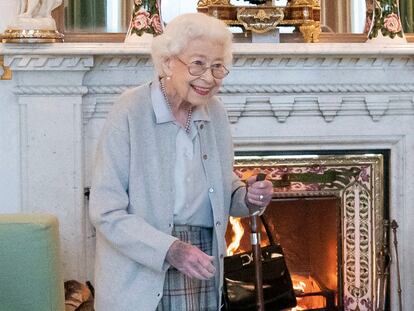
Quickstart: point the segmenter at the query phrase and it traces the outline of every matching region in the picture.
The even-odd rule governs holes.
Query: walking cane
[[[263,286],[262,263],[261,257],[262,257],[261,253],[260,240],[260,230],[258,230],[258,217],[259,211],[251,211],[250,215],[251,235],[251,242],[253,255],[253,259],[255,267],[255,282],[256,302],[256,306],[258,311],[265,311],[264,305]],[[267,174],[259,173],[256,178],[256,181],[260,181],[265,180]]]

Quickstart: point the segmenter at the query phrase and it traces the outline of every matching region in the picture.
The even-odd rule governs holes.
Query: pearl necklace
[[[191,105],[188,111],[187,117],[186,121],[185,128],[184,127],[186,133],[189,134],[190,130],[192,116],[192,112],[193,108]],[[168,106],[168,107],[172,114],[173,114],[172,109],[172,107],[167,97],[166,92],[165,86],[162,79],[160,79],[160,85],[161,91]]]

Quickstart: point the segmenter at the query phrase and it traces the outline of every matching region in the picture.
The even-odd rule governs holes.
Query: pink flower
[[[151,19],[151,25],[153,28],[155,33],[157,34],[161,34],[162,32],[162,27],[160,18],[158,14],[154,14],[152,18]]]
[[[140,30],[148,27],[150,22],[149,18],[150,14],[145,10],[143,9],[139,9],[141,10],[137,11],[133,20],[133,24],[135,29]]]
[[[401,23],[399,17],[394,13],[390,13],[384,20],[384,25],[387,30],[392,33],[397,33],[401,31]]]

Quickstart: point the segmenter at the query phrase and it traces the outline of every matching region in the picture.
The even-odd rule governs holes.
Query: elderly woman
[[[215,96],[223,80],[228,74],[232,56],[231,51],[232,35],[221,21],[203,14],[192,13],[179,16],[169,23],[163,34],[153,39],[152,56],[158,76],[151,82],[130,90],[123,94],[109,115],[100,140],[90,198],[90,217],[97,230],[96,241],[95,299],[97,311],[193,310],[218,310],[220,305],[223,270],[223,259],[226,249],[224,237],[229,216],[247,216],[250,208],[264,209],[272,197],[272,184],[268,181],[255,182],[254,175],[248,181],[249,189],[233,174],[233,152],[230,128],[224,106]]]

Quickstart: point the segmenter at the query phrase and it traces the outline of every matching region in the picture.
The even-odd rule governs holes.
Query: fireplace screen
[[[386,282],[381,271],[381,249],[386,241],[383,241],[384,199],[384,162],[382,153],[365,155],[299,156],[236,157],[235,172],[244,180],[259,171],[265,172],[274,185],[275,197],[264,214],[274,237],[282,245],[297,295],[298,306],[291,310],[353,310],[368,311],[373,310],[375,305],[384,304],[386,298],[381,290]],[[231,218],[226,235],[229,255],[250,250],[248,219]],[[268,242],[263,230],[261,244],[266,246]]]

